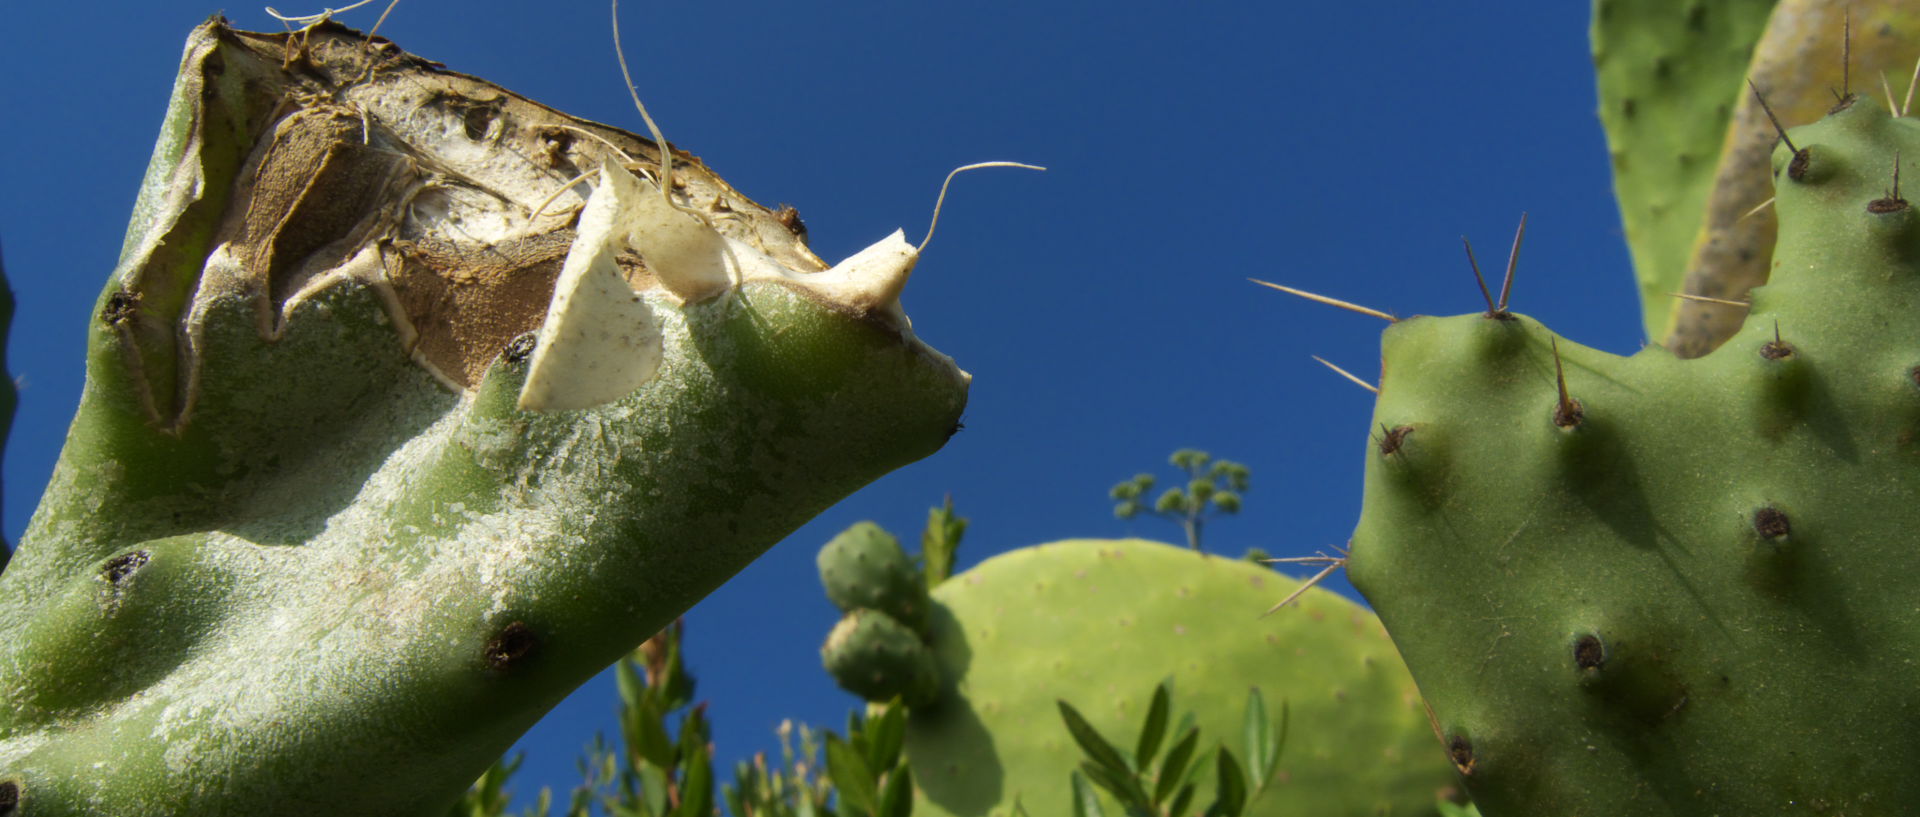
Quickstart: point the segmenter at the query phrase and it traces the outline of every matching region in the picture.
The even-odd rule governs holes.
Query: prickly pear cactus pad
[[[1350,576],[1379,612],[1433,709],[1457,770],[1486,816],[1908,814],[1920,800],[1919,675],[1913,584],[1920,571],[1920,345],[1920,214],[1901,196],[1895,161],[1920,158],[1920,120],[1892,117],[1878,100],[1862,94],[1817,123],[1793,130],[1772,157],[1780,227],[1771,282],[1753,292],[1752,313],[1737,336],[1705,357],[1683,361],[1657,346],[1623,359],[1558,339],[1532,319],[1506,313],[1403,320],[1388,328],[1362,516],[1351,543]]]
[[[911,710],[906,747],[917,787],[914,815],[975,817],[1011,815],[1016,798],[1029,814],[1070,814],[1070,775],[1082,758],[1058,713],[1056,700],[1072,702],[1103,734],[1131,745],[1155,684],[1171,677],[1174,718],[1190,711],[1207,748],[1222,740],[1238,753],[1248,688],[1259,686],[1277,733],[1286,703],[1285,741],[1274,778],[1246,815],[1426,815],[1452,776],[1409,678],[1374,617],[1358,604],[1317,588],[1268,618],[1257,617],[1296,582],[1257,565],[1143,540],[1069,540],[1001,554],[933,589],[927,644],[943,679],[939,698]],[[1195,800],[1208,803],[1213,787],[1208,773]]]
[[[965,402],[968,376],[914,337],[896,300],[916,253],[895,235],[836,267],[820,262],[785,221],[737,193],[684,153],[666,171],[654,143],[565,115],[331,24],[275,36],[232,31],[217,19],[194,31],[124,249],[92,320],[86,389],[59,466],[0,587],[0,814],[21,817],[97,815],[439,815],[511,741],[565,694],[662,627],[797,526],[861,485],[944,444]]]
[[[1775,0],[1594,0],[1591,36],[1600,101],[1599,114],[1607,132],[1617,198],[1643,304],[1648,338],[1666,338],[1677,302],[1670,294],[1681,289],[1699,224],[1715,180],[1714,172],[1736,106],[1745,95],[1744,75]]]

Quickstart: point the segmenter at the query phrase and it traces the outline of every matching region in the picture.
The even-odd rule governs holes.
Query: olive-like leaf
[[[859,752],[836,735],[829,733],[827,737],[826,754],[828,770],[841,797],[843,813],[850,809],[858,809],[861,813],[874,814],[878,807],[878,794],[874,775]]]
[[[1153,802],[1156,806],[1164,802],[1168,796],[1183,780],[1183,776],[1197,746],[1198,736],[1198,728],[1188,727],[1169,751],[1163,760],[1157,776]]]
[[[1216,800],[1205,813],[1206,817],[1239,817],[1244,810],[1247,794],[1245,778],[1240,765],[1228,749],[1221,746],[1218,750],[1217,765]]]
[[[1147,716],[1139,736],[1134,757],[1134,767],[1141,770],[1149,768],[1165,736],[1169,718],[1170,698],[1166,682],[1162,682],[1155,688]]]
[[[870,769],[877,773],[884,773],[898,765],[906,727],[906,707],[897,695],[885,708],[878,717],[868,719],[863,730],[866,754]]]
[[[1093,761],[1119,774],[1130,775],[1133,770],[1116,748],[1097,732],[1075,708],[1064,700],[1057,700],[1058,707],[1072,738]]]
[[[910,817],[912,806],[912,787],[910,767],[903,765],[889,774],[880,799],[880,806],[876,817]]]
[[[1276,735],[1272,722],[1268,717],[1263,697],[1259,688],[1255,687],[1250,690],[1243,720],[1243,735],[1247,757],[1247,772],[1255,792],[1263,790],[1277,765],[1282,744]],[[1282,721],[1286,718],[1287,704],[1283,698],[1282,705]]]
[[[1088,785],[1088,780],[1076,771],[1071,774],[1073,817],[1106,817],[1093,786]]]

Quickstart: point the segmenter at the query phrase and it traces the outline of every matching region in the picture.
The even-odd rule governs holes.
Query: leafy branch
[[[1072,705],[1063,700],[1056,702],[1068,730],[1087,758],[1071,778],[1073,817],[1106,817],[1105,809],[1095,789],[1106,791],[1122,808],[1126,817],[1177,817],[1188,813],[1202,770],[1208,766],[1206,755],[1194,756],[1201,737],[1189,713],[1172,732],[1178,735],[1163,756],[1159,753],[1169,733],[1170,695],[1166,682],[1157,685],[1130,758],[1105,739]],[[1228,748],[1218,744],[1210,751],[1215,778],[1215,799],[1204,812],[1205,817],[1240,817],[1249,802],[1261,795],[1276,768],[1286,737],[1287,711],[1283,702],[1277,735],[1258,688],[1251,689],[1243,720],[1244,766]]]
[[[1180,449],[1170,456],[1170,463],[1186,473],[1186,487],[1171,487],[1162,492],[1150,507],[1151,512],[1181,524],[1191,548],[1200,549],[1202,529],[1208,518],[1215,513],[1235,514],[1241,509],[1243,493],[1248,490],[1249,470],[1245,465],[1229,460],[1213,460],[1207,452],[1191,449]],[[1145,500],[1157,483],[1153,474],[1142,473],[1110,489],[1110,497],[1117,501],[1114,512],[1117,518],[1127,521],[1150,509]]]

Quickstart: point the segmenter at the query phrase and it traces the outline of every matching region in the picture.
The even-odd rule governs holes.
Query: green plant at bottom
[[[838,535],[819,556],[823,585],[846,614],[823,647],[823,661],[842,686],[872,700],[901,696],[910,711],[905,749],[918,789],[915,812],[923,817],[1011,815],[1016,806],[1035,814],[1065,814],[1075,800],[1076,742],[1060,720],[1059,700],[1068,701],[1094,731],[1113,734],[1150,707],[1126,692],[1171,679],[1171,689],[1203,735],[1235,734],[1245,729],[1243,703],[1252,687],[1284,704],[1288,752],[1275,769],[1280,783],[1247,807],[1250,817],[1432,814],[1438,793],[1453,787],[1453,776],[1428,722],[1419,696],[1372,614],[1348,600],[1316,588],[1277,614],[1260,619],[1276,593],[1297,583],[1260,565],[1141,540],[1069,540],[1001,554],[928,590],[895,538],[868,522]],[[1217,798],[1219,780],[1211,773],[1197,780],[1192,797],[1202,803]]]
[[[1196,793],[1194,777],[1211,765],[1216,770],[1215,799],[1203,812],[1206,817],[1239,817],[1250,801],[1258,798],[1272,778],[1284,746],[1286,723],[1284,704],[1278,731],[1266,713],[1264,702],[1257,687],[1250,692],[1243,722],[1245,766],[1223,745],[1217,744],[1195,757],[1201,736],[1190,715],[1171,731],[1176,737],[1168,745],[1171,705],[1167,683],[1155,687],[1132,755],[1125,754],[1102,736],[1068,701],[1057,702],[1067,729],[1086,757],[1071,777],[1075,817],[1104,817],[1105,809],[1087,788],[1090,782],[1106,792],[1129,815],[1141,817],[1185,817]],[[1159,750],[1163,745],[1169,747],[1163,757]]]
[[[845,735],[784,721],[778,732],[782,755],[776,767],[761,753],[736,765],[732,783],[717,782],[706,703],[694,703],[695,680],[683,663],[684,624],[676,622],[616,664],[620,737],[616,745],[597,735],[579,764],[583,780],[573,791],[563,817],[592,817],[595,811],[615,817],[706,817],[724,812],[739,817],[910,817],[912,779],[900,753],[906,727],[906,710],[900,705],[875,704],[864,713],[849,713]],[[504,817],[512,802],[503,786],[521,763],[518,757],[500,761],[471,786],[447,817]],[[547,817],[553,799],[546,789],[521,817]]]

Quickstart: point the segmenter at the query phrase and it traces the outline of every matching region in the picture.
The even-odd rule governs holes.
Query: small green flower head
[[[1190,472],[1198,473],[1199,469],[1203,468],[1210,459],[1210,455],[1206,452],[1194,449],[1179,449],[1170,456],[1170,463],[1174,466]]]
[[[1233,461],[1225,460],[1219,460],[1214,463],[1211,472],[1211,477],[1214,482],[1221,484],[1235,492],[1242,493],[1248,490],[1249,476],[1250,472],[1247,466]]]

